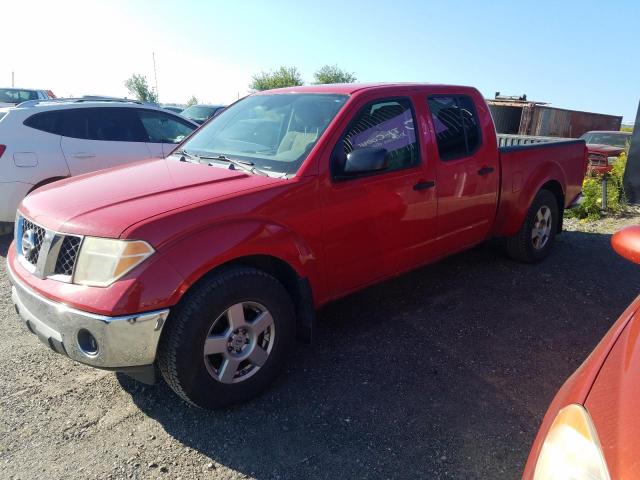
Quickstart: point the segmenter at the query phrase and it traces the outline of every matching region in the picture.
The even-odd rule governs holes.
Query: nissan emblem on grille
[[[29,229],[24,232],[22,238],[21,244],[22,248],[22,254],[25,258],[30,259],[33,252],[35,248],[35,234],[33,230]]]
[[[27,270],[39,278],[53,277],[61,281],[71,281],[75,264],[83,238],[77,235],[60,233],[52,230],[48,230],[24,217],[20,217],[18,229],[22,232],[18,239],[16,247],[20,260]]]

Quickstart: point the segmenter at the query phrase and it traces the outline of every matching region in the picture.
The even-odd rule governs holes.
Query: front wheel
[[[559,217],[559,208],[556,197],[549,191],[544,189],[539,191],[534,200],[520,229],[517,234],[506,239],[507,255],[516,260],[528,263],[539,262],[548,256],[553,245],[558,227]]]
[[[257,395],[271,383],[279,372],[293,345],[295,322],[292,302],[284,287],[277,279],[259,270],[242,267],[237,267],[213,275],[205,279],[190,292],[176,308],[168,320],[159,347],[158,362],[163,378],[177,394],[190,403],[206,409],[214,409],[245,401]]]

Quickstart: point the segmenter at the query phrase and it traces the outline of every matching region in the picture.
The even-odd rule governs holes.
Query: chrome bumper
[[[584,201],[584,197],[582,193],[582,192],[579,194],[578,194],[571,204],[570,204],[568,208],[570,209],[575,208],[582,204]]]
[[[153,364],[162,329],[169,313],[169,309],[118,317],[102,316],[74,309],[63,304],[49,300],[38,294],[19,281],[8,264],[9,277],[12,284],[12,300],[26,328],[37,336],[52,349],[82,363],[96,367],[116,370]],[[89,345],[96,348],[87,348],[87,331],[93,338]]]

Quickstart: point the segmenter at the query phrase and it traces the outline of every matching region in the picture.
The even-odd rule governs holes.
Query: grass
[[[603,177],[600,175],[588,175],[584,180],[582,192],[584,199],[582,204],[577,207],[566,212],[568,217],[573,217],[588,221],[600,219],[604,213],[617,215],[624,212],[628,203],[625,197],[623,186],[623,178],[627,160],[627,154],[623,153],[618,160],[613,166],[611,171],[607,177],[607,192],[606,211],[602,212],[602,183]]]

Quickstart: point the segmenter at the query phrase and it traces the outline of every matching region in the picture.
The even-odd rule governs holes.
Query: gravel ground
[[[320,311],[318,339],[312,347],[300,346],[293,356],[288,370],[266,394],[249,403],[229,410],[211,413],[187,407],[163,385],[147,387],[121,376],[76,364],[49,350],[19,325],[11,303],[4,261],[0,262],[0,478],[255,478],[259,479],[338,478],[475,478],[514,479],[520,476],[528,450],[548,403],[564,380],[581,362],[640,289],[640,269],[615,255],[608,244],[612,229],[639,221],[637,216],[592,225],[570,220],[550,259],[537,266],[522,265],[506,260],[494,244],[485,245],[338,301]],[[10,238],[0,236],[0,255],[5,256]]]

